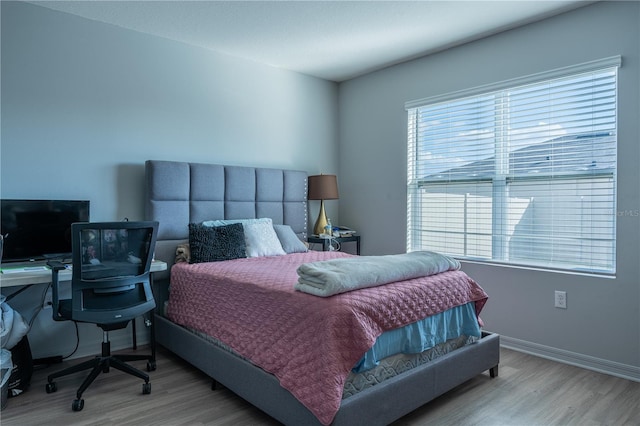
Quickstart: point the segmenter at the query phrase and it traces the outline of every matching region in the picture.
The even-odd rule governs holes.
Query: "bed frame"
[[[167,262],[168,271],[154,276],[154,289],[158,307],[167,299],[169,271],[174,262],[176,245],[188,241],[188,223],[216,219],[235,219],[271,217],[276,224],[289,224],[302,239],[306,238],[307,222],[307,173],[299,171],[151,160],[146,162],[146,187],[145,214],[147,220],[158,220],[159,227],[155,258]],[[332,425],[387,424],[405,415],[447,391],[488,370],[491,377],[497,376],[499,359],[499,335],[484,333],[478,342],[454,351],[343,400]],[[154,321],[156,341],[238,395],[284,424],[291,425],[319,425],[319,420],[281,385],[274,376],[165,318],[158,311]]]

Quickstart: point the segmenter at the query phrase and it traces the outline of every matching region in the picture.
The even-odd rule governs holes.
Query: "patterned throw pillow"
[[[242,224],[233,224],[216,227],[209,227],[194,223],[189,224],[189,241],[191,256],[190,263],[198,263],[228,260],[246,257],[246,247],[244,235],[244,229]]]

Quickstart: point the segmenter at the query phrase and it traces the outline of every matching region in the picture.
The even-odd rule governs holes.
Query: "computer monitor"
[[[71,224],[75,222],[86,222],[90,220],[89,216],[90,202],[86,200],[42,200],[20,199],[1,199],[0,204],[1,209],[0,232],[4,237],[2,263],[15,262],[34,261],[46,259],[56,259],[61,260],[70,259],[72,248],[70,230]]]

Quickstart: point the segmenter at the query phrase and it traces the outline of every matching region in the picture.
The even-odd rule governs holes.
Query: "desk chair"
[[[150,282],[150,268],[157,236],[158,222],[101,222],[97,223],[75,223],[71,225],[72,265],[71,299],[59,299],[58,273],[67,267],[59,262],[49,262],[52,272],[52,295],[53,319],[57,321],[70,321],[97,324],[103,331],[102,354],[93,359],[49,375],[45,392],[50,393],[57,391],[55,378],[89,369],[91,371],[79,388],[72,406],[73,411],[81,411],[84,406],[83,393],[101,372],[107,373],[111,367],[143,379],[142,394],[150,394],[151,385],[147,374],[125,363],[127,361],[148,359],[147,371],[155,370],[155,360],[147,355],[112,355],[110,350],[109,331],[125,328],[130,321],[153,310],[155,305]]]

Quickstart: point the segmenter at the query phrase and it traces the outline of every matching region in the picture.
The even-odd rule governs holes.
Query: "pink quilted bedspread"
[[[282,256],[250,258],[220,262],[196,264],[178,263],[171,270],[171,288],[168,315],[172,321],[213,336],[279,379],[281,385],[288,390],[324,424],[330,424],[339,408],[345,380],[353,366],[373,344],[381,332],[409,324],[427,316],[474,300],[478,315],[488,298],[484,290],[462,271],[445,272],[429,277],[414,279],[322,298],[293,290],[297,277],[296,268],[303,263],[348,256],[344,253],[311,251]]]

